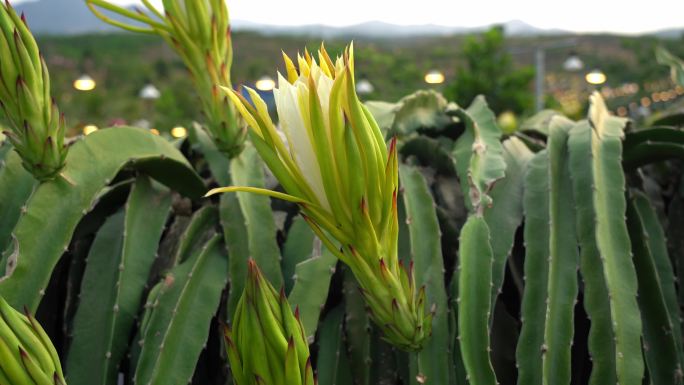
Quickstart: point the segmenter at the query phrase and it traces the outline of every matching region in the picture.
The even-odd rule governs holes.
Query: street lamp
[[[187,137],[187,130],[186,128],[181,126],[179,126],[172,128],[171,133],[171,135],[175,138],[184,138],[186,135]]]
[[[374,91],[374,87],[370,81],[364,78],[361,78],[356,84],[356,91],[358,94],[365,95],[372,93]]]
[[[572,72],[576,72],[581,70],[584,68],[584,64],[577,54],[572,50],[563,64],[563,68],[567,71]]]
[[[274,80],[271,77],[267,76],[263,76],[258,80],[256,81],[255,85],[258,90],[266,92],[271,91],[275,88],[276,84]]]
[[[83,91],[89,91],[93,90],[96,86],[96,83],[93,78],[86,74],[84,74],[74,81],[73,86],[76,90]]]
[[[544,106],[544,101],[545,89],[544,85],[545,73],[545,51],[552,49],[565,48],[575,46],[577,45],[577,39],[572,38],[553,43],[543,45],[536,48],[535,53],[535,68],[536,72],[535,81],[535,108],[537,112],[542,110]],[[584,67],[583,61],[572,51],[563,64],[563,68],[569,71],[578,71]]]
[[[595,85],[599,85],[605,83],[607,79],[605,74],[601,71],[599,69],[595,69],[585,75],[585,80],[590,84]]]
[[[437,70],[431,70],[425,75],[424,79],[427,84],[442,84],[445,80],[445,76],[441,71]]]
[[[139,95],[140,98],[146,100],[154,100],[158,99],[161,95],[160,91],[152,84],[150,83],[151,84],[147,84],[140,90]]]

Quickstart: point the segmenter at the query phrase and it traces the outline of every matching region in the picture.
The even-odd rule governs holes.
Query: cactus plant
[[[73,141],[62,168],[37,180],[28,171],[37,171],[12,138],[16,114],[10,116],[8,140],[0,140],[0,292],[7,302],[0,301],[0,384],[64,384],[57,356],[66,362],[67,378],[72,383],[204,384],[316,383],[346,385],[389,384],[642,384],[647,376],[652,385],[681,384],[684,378],[680,315],[684,294],[678,284],[684,264],[680,244],[683,188],[679,160],[684,159],[684,134],[671,126],[648,127],[611,116],[598,93],[590,98],[589,117],[576,123],[547,110],[522,123],[516,133],[502,133],[483,95],[463,109],[434,91],[420,91],[397,102],[361,103],[355,92],[353,49],[349,48],[335,63],[322,48],[315,58],[306,50],[295,65],[288,57],[276,96],[281,130],[273,123],[263,102],[250,89],[251,102],[230,91],[230,35],[224,2],[164,0],[165,14],[143,1],[150,13],[135,13],[101,0],[87,0],[95,12],[110,10],[147,25],[138,27],[107,19],[125,28],[161,35],[176,49],[190,70],[205,113],[205,127],[195,125],[186,141],[171,142],[134,127],[113,127]],[[17,25],[18,40],[0,29],[0,79],[30,57],[34,72],[21,73],[29,90],[48,78],[39,56],[15,51],[33,41],[21,18],[4,5],[0,28]],[[21,99],[0,84],[0,97],[6,108]],[[203,199],[208,186],[229,186],[219,198]],[[35,318],[16,313],[9,305],[34,311],[47,330],[40,329]],[[20,113],[44,117],[46,105],[38,103]],[[251,131],[236,121],[236,111],[242,114]]]

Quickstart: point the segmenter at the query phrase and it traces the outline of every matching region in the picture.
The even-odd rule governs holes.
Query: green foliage
[[[87,260],[81,287],[80,303],[74,318],[74,331],[66,365],[66,369],[71,384],[115,384],[117,380],[117,369],[127,348],[128,337],[131,333],[142,298],[140,294],[144,289],[152,266],[156,258],[156,252],[169,212],[171,197],[169,191],[153,185],[147,177],[138,177],[132,189],[124,213],[118,213],[108,218],[96,237]],[[92,363],[84,367],[83,362]],[[100,361],[92,358],[101,357]]]
[[[543,150],[535,155],[530,161],[529,168],[525,178],[525,185],[523,203],[525,218],[524,234],[526,239],[524,271],[525,285],[521,308],[521,315],[522,327],[516,350],[516,358],[518,365],[518,385],[529,384],[533,385],[542,384],[542,349],[544,338],[544,325],[546,313],[546,303],[548,287],[550,245],[548,241],[550,232],[549,225],[549,183],[548,162],[549,156],[547,150]]]
[[[616,382],[615,362],[616,358],[612,325],[609,295],[604,278],[604,271],[596,241],[596,232],[595,209],[592,189],[586,187],[593,185],[592,174],[585,171],[591,169],[592,155],[592,129],[588,122],[582,122],[571,129],[569,141],[570,173],[573,184],[573,194],[576,204],[576,230],[580,248],[580,271],[584,284],[584,307],[593,324],[589,332],[588,350],[591,356],[593,365],[589,384],[596,385]]]
[[[202,194],[204,185],[183,155],[165,140],[139,129],[122,127],[102,131],[88,136],[71,147],[67,161],[68,166],[62,171],[63,177],[41,184],[31,197],[13,232],[16,241],[11,251],[5,255],[3,262],[7,267],[4,278],[0,282],[0,293],[12,304],[36,309],[45,292],[52,270],[69,244],[74,230],[82,216],[91,207],[98,192],[115,178],[118,172],[127,165],[147,173],[164,183],[195,198]],[[35,239],[36,231],[41,234],[41,238]],[[94,162],[98,167],[91,167]]]
[[[440,231],[433,200],[430,194],[426,181],[416,168],[409,166],[401,166],[400,171],[400,179],[404,190],[403,195],[410,241],[410,258],[413,262],[417,279],[426,283],[426,295],[427,301],[432,307],[433,314],[432,337],[428,344],[417,355],[418,366],[415,372],[411,372],[411,378],[418,376],[424,376],[437,383],[448,383],[451,374],[448,362],[449,356],[442,353],[449,349],[447,309],[447,295],[443,275],[444,270],[442,253],[438,246]]]
[[[534,70],[528,67],[516,69],[513,65],[513,59],[506,50],[504,32],[501,27],[494,27],[480,36],[467,38],[463,45],[461,55],[463,63],[457,70],[455,78],[450,84],[445,92],[446,97],[462,105],[467,104],[478,95],[483,94],[487,95],[489,104],[497,114],[509,110],[519,114],[529,112],[532,108],[533,98],[529,88],[534,75]]]
[[[659,63],[670,67],[672,81],[676,84],[679,84],[680,86],[684,86],[684,61],[674,55],[665,49],[660,46],[656,51],[656,57]]]

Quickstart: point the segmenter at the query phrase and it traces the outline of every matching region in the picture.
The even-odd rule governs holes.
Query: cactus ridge
[[[114,384],[119,363],[123,358],[134,323],[151,268],[156,258],[157,248],[171,206],[171,197],[169,191],[153,185],[149,178],[140,175],[136,180],[125,208],[125,218],[113,229],[115,238],[108,242],[100,240],[94,244],[86,265],[80,297],[80,303],[74,319],[74,334],[67,362],[67,369],[71,384]],[[89,359],[93,363],[85,369],[81,363]],[[102,231],[112,231],[104,226]],[[105,336],[100,339],[93,336]]]
[[[544,323],[546,311],[546,301],[548,290],[548,277],[549,271],[548,258],[550,254],[549,239],[550,235],[549,224],[549,177],[548,168],[549,156],[547,150],[542,150],[533,157],[529,163],[525,181],[523,204],[525,216],[525,225],[524,229],[525,247],[524,279],[525,283],[521,309],[521,316],[522,326],[516,350],[516,360],[518,371],[518,385],[542,385],[542,356],[544,340]]]
[[[642,316],[644,353],[650,379],[653,384],[684,384],[684,377],[682,371],[682,343],[679,316],[679,311],[675,297],[675,289],[672,271],[667,253],[662,229],[656,214],[647,197],[642,192],[630,191],[627,206],[627,225],[631,237],[640,295],[638,301]]]
[[[592,129],[587,121],[583,121],[576,124],[570,131],[570,136],[568,140],[570,163],[570,173],[573,184],[573,192],[577,206],[576,213],[576,226],[580,249],[580,272],[584,287],[584,307],[591,321],[591,327],[589,332],[588,347],[592,360],[592,370],[589,381],[589,385],[599,385],[617,382],[615,364],[616,358],[608,289],[604,277],[604,270],[596,241],[596,232],[595,211],[592,187],[594,182],[591,171],[592,153],[591,145]]]
[[[549,126],[548,152],[549,196],[549,246],[547,292],[542,359],[542,384],[571,384],[571,349],[574,332],[574,307],[578,291],[577,272],[579,265],[579,260],[575,230],[575,216],[574,201],[568,163],[568,149],[567,144],[568,132],[573,125],[571,121],[559,118],[553,118]]]

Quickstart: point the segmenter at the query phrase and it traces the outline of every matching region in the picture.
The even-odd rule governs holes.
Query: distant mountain
[[[684,37],[684,28],[670,28],[672,29],[667,29],[658,31],[653,33],[653,35],[654,35],[661,38],[672,39],[676,39]]]
[[[564,35],[573,34],[573,32],[563,30],[559,29],[544,29],[533,26],[523,21],[519,20],[512,20],[504,23],[504,30],[506,35],[511,36],[528,36],[551,35]]]
[[[268,35],[283,35],[281,34],[312,36],[327,38],[336,37],[395,37],[424,36],[441,36],[479,32],[487,29],[491,26],[471,27],[454,27],[430,24],[416,25],[397,25],[378,21],[374,21],[343,27],[334,27],[317,24],[298,26],[274,26],[236,20],[233,23],[235,30],[247,30],[256,31]],[[518,20],[514,20],[503,24],[506,35],[525,36],[559,34],[567,34],[570,32],[559,30],[548,30],[540,29]]]
[[[448,35],[467,32],[468,28],[456,27],[451,27],[427,24],[423,25],[415,25],[405,26],[376,21],[367,22],[350,26],[340,27],[336,27],[319,24],[314,24],[299,26],[281,26],[261,24],[239,20],[233,20],[233,27],[235,30],[256,31],[266,35],[284,35],[313,36],[325,38],[342,37],[353,37],[357,36],[368,37],[395,37]]]
[[[369,37],[373,38],[384,37],[439,36],[480,32],[486,30],[490,26],[474,27],[453,27],[429,24],[404,26],[375,21],[342,27],[334,27],[318,24],[298,26],[280,26],[255,23],[238,19],[231,22],[235,31],[255,31],[267,35],[288,35],[309,36],[323,38],[356,37]],[[22,2],[16,5],[17,11],[25,13],[31,30],[37,34],[46,34],[63,35],[99,32],[110,32],[119,30],[103,22],[93,15],[85,4],[84,0],[38,0]],[[570,34],[571,32],[555,29],[541,29],[519,20],[512,20],[503,24],[506,34],[510,36],[524,36]],[[653,35],[670,38],[679,37],[684,33],[684,29],[669,29],[653,33]]]
[[[96,18],[85,4],[84,0],[43,0],[39,1],[26,2],[16,5],[16,11],[25,13],[30,29],[36,34],[52,34],[61,35],[111,31],[115,28]]]

